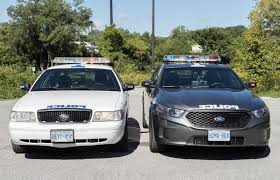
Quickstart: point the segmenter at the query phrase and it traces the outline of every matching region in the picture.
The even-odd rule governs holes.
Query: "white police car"
[[[116,148],[121,151],[126,151],[128,147],[127,122],[128,110],[128,95],[126,91],[134,89],[134,84],[129,84],[123,85],[117,74],[110,65],[91,64],[69,64],[65,65],[55,66],[49,68],[41,74],[31,88],[29,84],[22,84],[20,88],[29,92],[18,101],[12,109],[10,116],[9,132],[10,132],[12,147],[15,153],[19,153],[24,152],[26,146],[45,146],[63,148],[81,146],[90,146],[110,144],[116,144]],[[70,63],[90,61],[91,63],[95,62],[99,59],[92,58],[84,59],[86,58],[66,59],[65,60]]]

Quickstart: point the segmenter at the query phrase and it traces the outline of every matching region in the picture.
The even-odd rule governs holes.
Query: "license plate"
[[[51,142],[74,142],[74,131],[72,130],[51,130],[50,135]]]
[[[208,141],[230,141],[230,131],[228,130],[209,130],[208,133]]]

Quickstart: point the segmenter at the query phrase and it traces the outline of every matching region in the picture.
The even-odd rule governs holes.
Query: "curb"
[[[280,100],[280,98],[270,97],[268,97],[264,96],[266,97],[259,97],[262,99],[277,100]]]
[[[7,102],[5,103],[10,102],[16,102],[20,99],[8,99],[6,100],[0,100],[0,103],[4,103]]]

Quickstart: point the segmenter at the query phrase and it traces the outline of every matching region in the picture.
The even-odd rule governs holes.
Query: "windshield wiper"
[[[210,86],[210,88],[214,88],[225,89],[243,89],[241,87],[237,87],[227,86],[218,87]]]
[[[197,85],[199,86],[191,86],[191,88],[208,88],[212,86],[201,86]]]
[[[162,86],[162,88],[182,88],[179,86]]]
[[[56,90],[95,90],[91,88],[40,88],[38,89],[34,89],[34,91],[41,91]]]
[[[42,91],[55,90],[61,90],[58,88],[49,87],[47,88],[40,88],[32,90],[33,91]]]
[[[95,90],[93,88],[81,87],[79,88],[70,88],[65,90]]]
[[[103,91],[120,91],[118,89],[110,88],[93,88],[89,90]]]

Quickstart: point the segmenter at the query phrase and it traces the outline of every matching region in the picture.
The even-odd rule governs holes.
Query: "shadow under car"
[[[166,151],[162,152],[161,154],[169,157],[185,159],[190,159],[211,160],[232,160],[253,159],[259,159],[263,158],[268,157],[271,151],[270,146],[252,148],[254,147],[185,147],[187,146],[181,147],[173,147],[169,146],[171,147],[167,147]]]

